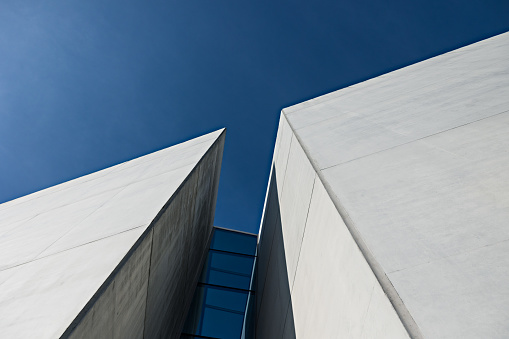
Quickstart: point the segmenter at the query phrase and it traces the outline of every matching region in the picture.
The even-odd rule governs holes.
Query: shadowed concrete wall
[[[215,147],[211,148],[197,168],[191,175],[181,191],[172,202],[163,216],[155,225],[152,246],[152,253],[146,315],[145,332],[145,338],[178,338],[182,329],[200,272],[208,249],[209,237],[212,231],[223,146],[223,137]]]
[[[277,137],[272,170],[267,195],[259,241],[257,288],[257,324],[256,335],[260,338],[409,338],[397,315],[355,242],[283,115],[282,114]]]
[[[212,229],[224,139],[222,135],[208,151],[152,224],[138,246],[114,276],[103,294],[97,297],[92,306],[81,319],[77,320],[76,328],[72,330],[69,338],[179,338],[186,311],[190,304],[207,249],[208,242]]]
[[[41,236],[32,239],[35,246],[57,248],[41,258],[30,259],[28,253],[26,262],[0,270],[0,322],[0,332],[11,338],[55,338],[59,337],[86,338],[178,338],[187,308],[190,303],[207,248],[212,228],[224,140],[224,129],[184,143],[72,181],[0,206],[0,241],[31,239],[28,229],[41,230]],[[98,207],[83,211],[83,199],[88,200],[87,195],[94,202],[99,200]],[[41,210],[34,216],[19,216],[26,206],[27,210]],[[27,328],[30,323],[40,325]],[[21,217],[20,226],[15,221]]]

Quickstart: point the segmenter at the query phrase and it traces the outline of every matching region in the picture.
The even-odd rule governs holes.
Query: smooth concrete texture
[[[70,338],[143,338],[144,319],[141,315],[145,314],[148,279],[150,264],[150,253],[153,234],[151,230],[145,239],[134,252],[124,266],[114,277],[112,282],[108,285],[103,293],[91,306],[82,319],[77,320],[76,328],[70,333]]]
[[[189,141],[0,205],[0,333],[7,338],[55,338],[62,337],[85,338],[159,338],[177,337],[182,323],[182,314],[189,303],[207,246],[208,238],[211,233],[224,139],[223,129]]]
[[[366,327],[362,335],[368,337],[393,337],[385,332],[393,329],[377,330],[377,323],[385,323],[387,297],[412,337],[419,338],[504,338],[509,337],[509,267],[507,242],[509,238],[509,152],[509,32],[283,110],[282,120],[287,122],[294,134],[291,145],[300,144],[342,218],[384,291],[373,291],[374,300],[366,316]],[[323,279],[310,274],[300,276],[300,268],[311,256],[304,254],[309,233],[306,224],[294,288],[291,295],[296,335],[300,330],[299,319],[304,319],[299,310],[305,305],[312,310],[312,301],[301,301],[309,284],[305,279]],[[288,165],[284,174],[278,172],[278,179],[285,176],[281,197],[285,195],[289,173],[297,170]],[[282,228],[290,227],[299,235],[300,228],[282,224]],[[315,242],[326,245],[326,238]],[[306,185],[296,181],[293,185]],[[302,289],[300,298],[297,287]]]
[[[282,234],[285,251],[287,271],[291,289],[299,259],[300,251],[309,210],[311,196],[316,180],[316,174],[303,151],[298,142],[292,142],[288,156],[287,167],[284,178],[286,184],[284,184],[280,197],[280,215],[282,227]],[[292,228],[283,227],[290,224]]]
[[[311,199],[304,237],[302,242],[297,273],[292,293],[294,321],[297,338],[408,338],[406,331],[370,268],[352,237],[321,182],[317,178]]]
[[[408,334],[333,203],[296,138],[284,134],[291,130],[282,115],[276,144],[287,148],[276,149],[268,188],[260,234],[258,253],[257,292],[257,319],[256,338],[371,338],[408,338]],[[289,143],[280,142],[283,137],[293,141]]]

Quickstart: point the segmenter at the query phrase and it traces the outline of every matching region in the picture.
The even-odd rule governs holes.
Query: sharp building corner
[[[0,205],[0,338],[201,338],[220,339],[371,338],[509,338],[509,110],[509,33],[505,33],[282,110],[280,117],[267,191],[258,235],[213,226],[225,133],[224,129]]]
[[[212,230],[225,133],[223,129],[177,145],[35,193],[0,205],[0,336],[4,338],[173,338],[179,336],[207,250]]]
[[[260,338],[502,338],[509,336],[509,241],[509,68],[509,33],[505,33],[285,109],[281,113],[259,238],[258,261],[256,335]]]

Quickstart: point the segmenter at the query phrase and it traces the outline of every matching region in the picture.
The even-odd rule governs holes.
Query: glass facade
[[[194,295],[181,338],[247,339],[251,337],[250,332],[254,303],[254,292],[252,288],[252,277],[256,259],[257,235],[215,227],[207,258]]]

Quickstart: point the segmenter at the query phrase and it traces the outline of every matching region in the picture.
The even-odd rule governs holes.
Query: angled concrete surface
[[[313,294],[324,279],[334,282],[334,288],[344,289],[344,281],[350,278],[330,262],[328,271],[319,271],[320,262],[327,262],[329,256],[338,256],[336,263],[347,272],[351,261],[341,263],[341,253],[330,240],[339,229],[347,229],[382,289],[373,291],[361,331],[351,328],[350,337],[393,338],[388,333],[397,327],[381,329],[382,323],[395,324],[393,320],[385,320],[387,305],[395,311],[412,338],[506,338],[509,334],[509,260],[507,242],[509,238],[509,170],[509,32],[285,109],[282,113],[274,155],[272,175],[277,177],[277,191],[273,184],[269,188],[261,230],[259,288],[272,297],[285,288],[274,289],[273,281],[285,280],[290,291],[288,313],[292,315],[290,323],[297,337],[313,329],[321,333],[327,330],[314,324],[325,322],[322,318],[311,321],[319,311],[313,311],[313,303],[320,303],[341,322],[353,315],[340,312],[350,302],[322,285],[319,293],[326,293],[338,303],[334,304],[324,297],[310,298],[304,291]],[[296,144],[301,146],[317,176],[310,202],[305,230],[298,224],[284,222],[286,199],[297,199],[285,195],[288,185],[298,185],[288,190],[296,191],[305,189],[307,180],[290,180],[306,166],[301,163],[296,169],[289,156]],[[322,185],[342,220],[326,228],[335,218],[329,217],[313,227],[313,201],[316,189]],[[264,238],[273,238],[271,243],[284,244],[282,251],[292,257],[284,259],[288,266],[284,275],[276,277],[271,269],[276,247],[264,244]],[[295,259],[294,244],[287,246],[285,240],[276,243],[277,222],[271,222],[279,212],[282,230],[289,240],[302,237],[300,251]],[[278,333],[271,323],[261,323],[263,333]],[[326,232],[329,236],[318,240],[312,232]],[[265,297],[261,296],[258,303],[264,307]],[[310,196],[300,196],[307,202]]]
[[[345,224],[321,181],[288,124],[286,118],[282,114],[275,148],[274,159],[263,215],[258,252],[257,301],[257,318],[256,337],[262,338],[408,338],[407,332]]]
[[[167,337],[176,335],[182,322],[180,314],[190,301],[193,283],[197,278],[212,226],[224,139],[223,129],[192,140],[32,194],[0,205],[0,333],[7,338],[47,338],[70,337],[118,338]]]

